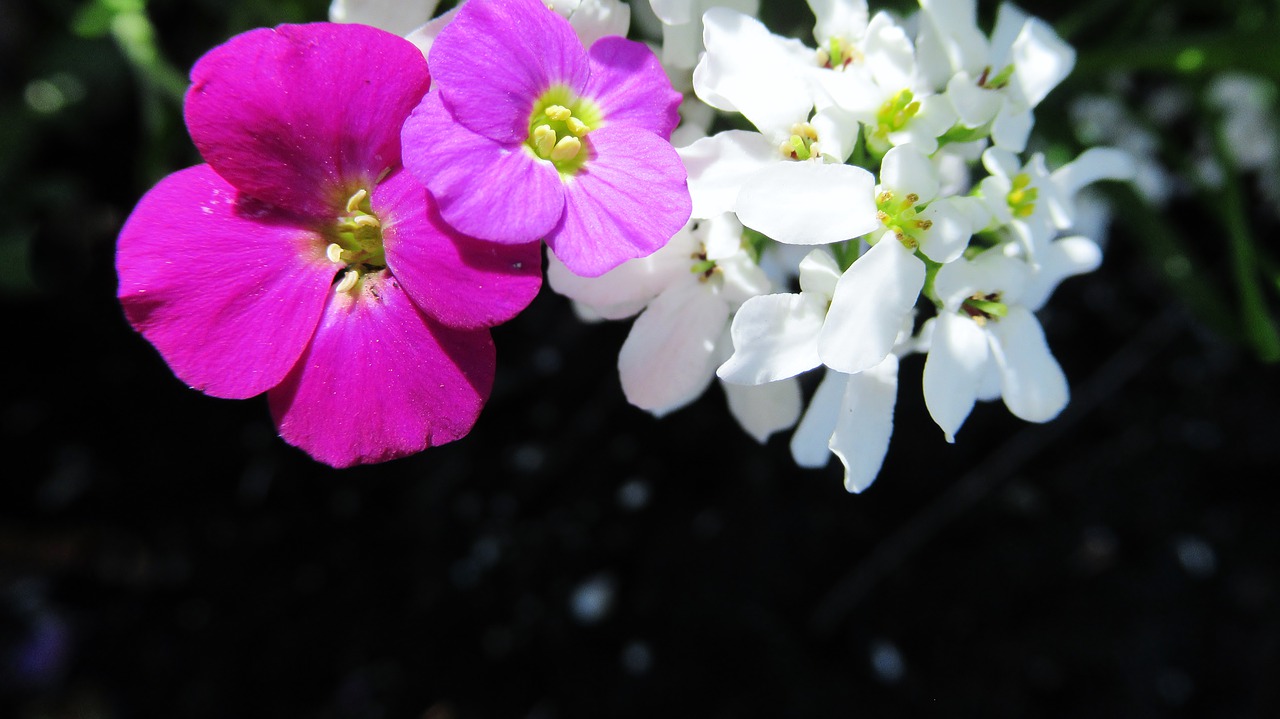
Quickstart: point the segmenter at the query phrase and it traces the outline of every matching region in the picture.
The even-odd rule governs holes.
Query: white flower
[[[1010,3],[1001,4],[990,43],[976,27],[976,0],[921,0],[921,55],[928,58],[930,80],[940,86],[945,83],[946,92],[963,126],[979,129],[990,124],[990,135],[996,146],[1015,152],[1024,150],[1033,122],[1032,109],[1069,74],[1075,63],[1075,52],[1044,21],[1028,16]]]
[[[731,327],[734,353],[716,373],[727,382],[767,386],[820,366],[819,340],[824,328],[826,310],[842,277],[838,264],[826,248],[813,250],[800,264],[800,293],[764,295],[749,299],[739,310]],[[850,492],[859,492],[869,486],[877,474],[888,446],[897,386],[897,355],[889,354],[870,367],[854,375],[829,370],[792,439],[792,453],[799,465],[809,467],[825,466],[831,452],[840,458],[846,469],[845,484]],[[910,319],[898,325],[899,336],[910,336]]]
[[[988,400],[1001,396],[1012,414],[1027,421],[1046,422],[1057,416],[1069,400],[1066,378],[1050,351],[1034,313],[1063,278],[1095,269],[1102,259],[1096,244],[1085,237],[1068,237],[1051,243],[1041,255],[1038,269],[1010,255],[1018,252],[1015,247],[993,248],[971,260],[961,259],[942,267],[935,276],[934,289],[943,306],[931,322],[931,342],[924,370],[923,387],[926,406],[950,443],[955,435],[978,399]]]
[[[549,7],[568,20],[584,45],[588,47],[601,37],[614,35],[626,37],[630,24],[630,7],[620,0],[544,0]]]
[[[1020,165],[1016,156],[1005,150],[993,147],[983,153],[983,164],[992,174],[980,183],[980,193],[994,223],[986,229],[1009,226],[1023,246],[1028,261],[1036,264],[1041,248],[1060,232],[1074,226],[1076,194],[1085,186],[1104,179],[1119,180],[1132,178],[1135,166],[1130,155],[1114,148],[1091,148],[1069,163],[1049,174],[1043,156],[1038,152],[1024,165]]]
[[[742,246],[742,226],[729,215],[690,224],[659,251],[646,258],[629,261],[598,278],[582,278],[570,272],[552,256],[546,277],[554,290],[588,306],[602,318],[617,319],[640,312],[619,355],[619,372],[624,393],[630,403],[659,417],[686,405],[703,393],[719,365],[732,350],[728,330],[731,315],[746,299],[769,290],[768,280]],[[731,410],[751,435],[761,442],[771,433],[793,425],[800,411],[799,385],[791,382],[765,388],[726,388]]]
[[[757,15],[759,8],[759,0],[649,0],[653,11],[663,25],[662,63],[668,68],[687,71],[697,65],[703,46],[703,35],[702,18],[707,11],[716,7],[728,8],[752,16]]]

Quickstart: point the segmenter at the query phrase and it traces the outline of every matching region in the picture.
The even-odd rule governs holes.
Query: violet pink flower
[[[462,437],[471,430],[493,384],[495,352],[488,328],[512,317],[527,305],[541,285],[538,245],[496,245],[460,235],[441,220],[426,190],[401,168],[400,127],[431,82],[424,58],[412,44],[387,32],[360,25],[311,24],[250,31],[210,51],[194,66],[184,114],[192,137],[206,163],[170,175],[143,197],[121,231],[117,250],[118,294],[130,323],[155,346],[180,380],[216,398],[247,398],[265,392],[282,438],[323,462],[340,467],[395,458]]]
[[[578,275],[598,276],[629,259],[651,255],[683,227],[691,211],[684,167],[667,139],[676,125],[680,100],[653,53],[645,45],[615,36],[601,38],[585,51],[568,22],[537,0],[469,0],[431,46],[430,63],[436,84],[404,125],[405,166],[430,189],[445,220],[463,233],[495,242],[523,243],[543,238],[556,257]]]

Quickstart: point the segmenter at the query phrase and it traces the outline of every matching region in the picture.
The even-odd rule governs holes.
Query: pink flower
[[[404,125],[405,166],[430,189],[445,220],[459,231],[492,241],[519,243],[544,238],[555,256],[577,275],[597,276],[632,258],[647,256],[664,245],[687,222],[691,207],[683,164],[667,140],[678,121],[679,94],[673,90],[658,60],[645,45],[614,36],[602,38],[585,51],[568,22],[537,0],[469,0],[431,46],[430,61],[437,84]]]
[[[185,110],[187,126],[206,163],[170,175],[143,197],[122,230],[117,248],[118,296],[132,325],[153,344],[182,381],[217,398],[246,398],[266,392],[282,438],[323,462],[339,467],[400,457],[465,436],[474,424],[492,386],[495,356],[488,328],[511,318],[526,306],[541,286],[538,245],[498,245],[462,236],[443,222],[425,189],[401,169],[400,126],[430,86],[429,70],[419,51],[404,39],[366,26],[317,24],[250,31],[209,52],[194,67]]]

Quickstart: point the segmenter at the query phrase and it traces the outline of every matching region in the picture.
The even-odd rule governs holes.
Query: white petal
[[[1004,149],[993,147],[983,152],[982,159],[983,166],[994,176],[1006,179],[1012,178],[1020,172],[1022,166],[1014,152]]]
[[[678,150],[688,173],[688,183],[693,205],[692,218],[711,218],[732,211],[744,179],[760,169],[782,161],[779,149],[760,133],[736,130],[731,130],[698,140]]]
[[[783,38],[772,34],[756,19],[727,8],[713,7],[703,15],[705,52],[694,73],[694,91],[706,102],[723,110],[740,112],[762,132],[772,137],[789,129],[795,122],[807,119],[814,100],[808,86],[800,77],[802,69],[812,62],[812,52],[796,40]]]
[[[997,13],[996,23],[991,34],[989,63],[994,73],[1000,72],[1013,60],[1010,55],[1013,44],[1030,16],[1011,2],[1002,2],[999,7]]]
[[[1056,417],[1067,404],[1069,392],[1066,378],[1060,366],[1049,350],[1041,327],[1029,310],[1020,306],[1011,306],[1007,316],[989,324],[992,354],[1001,372],[1003,399],[1010,412],[1022,419],[1034,422],[1046,422]]]
[[[1039,268],[1032,276],[1020,298],[1016,301],[1034,311],[1042,307],[1061,281],[1069,277],[1090,272],[1098,268],[1102,260],[1102,253],[1097,243],[1087,237],[1073,236],[1052,241],[1038,257]]]
[[[920,17],[920,38],[917,42],[917,61],[922,72],[937,89],[945,86],[949,77],[956,72],[977,73],[988,63],[987,37],[976,24],[976,0],[919,0],[923,12]]]
[[[837,106],[830,106],[818,111],[810,121],[820,139],[820,153],[838,163],[843,163],[848,159],[856,143],[859,130],[859,124],[852,114]]]
[[[933,261],[945,264],[954,261],[963,253],[973,232],[970,217],[962,201],[971,198],[961,198],[951,197],[932,202],[927,209],[920,214],[920,218],[932,222],[932,226],[921,234],[920,250]]]
[[[936,196],[939,188],[937,174],[933,165],[925,155],[912,144],[892,147],[885,154],[882,161],[880,176],[883,189],[892,190],[897,196],[902,197],[909,193],[915,193],[919,198],[919,202],[928,202]]]
[[[668,288],[679,283],[693,284],[697,281],[690,272],[692,262],[690,256],[698,245],[687,226],[672,237],[668,244],[648,257],[629,260],[601,276],[591,278],[578,276],[572,272],[552,253],[548,253],[547,281],[554,291],[590,307],[594,312],[607,319],[619,319],[636,313],[646,304]]]
[[[954,436],[974,406],[979,386],[988,363],[989,353],[986,332],[972,320],[954,312],[944,311],[935,319],[930,348],[923,372],[923,390],[925,402],[931,416],[942,430],[947,441],[954,442]]]
[[[903,28],[897,25],[888,13],[881,11],[876,14],[869,23],[863,51],[865,55],[865,65],[878,85],[888,91],[895,93],[900,90],[912,87],[915,77],[915,57],[914,46]]]
[[[1074,211],[1073,203],[1076,195],[1083,187],[1101,180],[1125,180],[1134,177],[1135,167],[1133,157],[1128,153],[1111,147],[1095,147],[1087,150],[1070,163],[1054,171],[1051,176],[1052,193],[1048,197],[1055,222],[1061,230],[1072,226]]]
[[[819,46],[825,46],[830,38],[841,38],[847,42],[861,38],[866,32],[869,14],[866,0],[807,0],[815,17],[814,38]]]
[[[424,57],[428,57],[432,44],[443,29],[453,20],[461,6],[461,4],[432,19],[406,35],[406,39],[417,47],[422,53]]]
[[[1034,121],[1034,117],[1030,109],[1006,102],[1002,107],[992,123],[991,132],[991,138],[996,147],[1016,153],[1024,150]]]
[[[796,424],[802,410],[802,398],[799,383],[794,377],[776,382],[759,385],[745,385],[722,383],[730,412],[748,434],[762,444],[774,433],[787,429]]]
[[[597,40],[603,37],[615,35],[626,37],[630,24],[630,7],[618,0],[583,0],[568,18],[572,27],[585,47],[589,47]]]
[[[650,0],[650,4],[654,13],[664,24],[673,25],[686,24],[695,20],[691,0]]]
[[[934,280],[934,291],[948,311],[957,312],[964,300],[977,293],[1007,293],[1016,298],[1022,293],[1030,270],[1026,264],[1020,260],[1008,257],[995,248],[982,253],[972,260],[959,259],[944,265],[938,270]]]
[[[714,375],[717,343],[728,320],[728,307],[722,300],[697,283],[677,287],[661,294],[636,320],[619,354],[619,371],[623,391],[630,403],[660,416],[691,402],[703,392]]]
[[[820,468],[827,466],[831,455],[829,443],[838,422],[846,386],[849,376],[828,369],[821,381],[790,442],[790,450],[797,465],[806,468]]]
[[[897,394],[898,358],[890,353],[880,364],[863,372],[849,376],[836,426],[829,443],[830,449],[845,465],[845,487],[850,492],[861,492],[873,483],[882,465],[893,429],[893,415]]]
[[[1022,96],[1030,108],[1037,106],[1050,91],[1069,75],[1075,64],[1076,56],[1074,49],[1063,41],[1047,23],[1035,18],[1029,18],[1022,27],[1012,47],[1012,59],[1016,69],[1013,78],[1020,88]]]
[[[873,197],[874,181],[870,173],[859,167],[850,165],[784,161],[766,167],[747,178],[738,194],[734,209],[742,223],[780,242],[791,244],[824,244],[851,239],[870,232],[879,226]]]
[[[431,19],[439,0],[333,0],[330,6],[329,15],[331,21],[341,23],[359,23],[373,26],[401,36],[405,36]]]
[[[829,301],[834,294],[835,288],[842,273],[837,262],[832,254],[825,248],[817,248],[808,254],[799,264],[799,281],[802,292],[815,294]]]
[[[740,251],[734,255],[717,261],[720,283],[718,292],[723,300],[729,304],[732,312],[750,299],[770,292],[773,286],[765,271],[750,258],[745,251]],[[713,277],[709,282],[715,282],[717,278]]]
[[[823,363],[835,370],[851,374],[869,369],[880,363],[892,350],[903,325],[903,319],[914,307],[925,278],[925,264],[890,233],[886,233],[875,246],[852,264],[839,280],[824,324],[818,338],[818,351]]]
[[[946,87],[946,95],[950,101],[961,123],[970,128],[980,127],[994,119],[1005,101],[1003,93],[979,87],[974,79],[966,73],[959,73],[951,78]]]
[[[716,371],[719,377],[727,382],[755,385],[795,376],[820,364],[817,349],[817,338],[826,314],[826,300],[822,296],[809,293],[763,295],[747,300],[734,316],[731,327],[734,354]]]

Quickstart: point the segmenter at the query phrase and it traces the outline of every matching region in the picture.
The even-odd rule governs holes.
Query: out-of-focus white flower
[[[332,0],[329,11],[329,17],[332,22],[341,23],[358,23],[373,26],[404,37],[430,20],[438,5],[440,0]]]
[[[612,35],[626,36],[630,25],[630,7],[620,0],[544,0],[548,6],[568,20],[584,45],[588,47],[599,38]]]
[[[1134,162],[1134,184],[1139,193],[1152,203],[1162,205],[1169,201],[1176,184],[1159,157],[1159,138],[1154,132],[1144,127],[1116,97],[1097,95],[1083,95],[1071,101],[1070,110],[1076,134],[1082,142],[1088,145],[1108,144],[1127,152]]]

